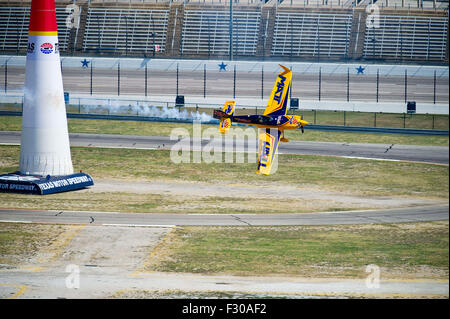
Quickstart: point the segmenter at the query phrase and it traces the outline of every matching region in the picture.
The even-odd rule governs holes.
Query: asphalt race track
[[[421,162],[449,165],[449,147],[430,146],[373,144],[345,143],[325,142],[314,142],[292,141],[287,143],[280,143],[279,150],[279,154],[292,154],[336,156],[359,158],[387,160]],[[168,137],[162,136],[146,136],[124,135],[102,134],[86,134],[76,133],[70,135],[70,142],[71,146],[114,148],[159,149],[164,149],[169,150],[174,144],[183,142],[177,140],[172,140]],[[0,133],[0,144],[20,145],[20,132],[11,132],[5,131]],[[238,151],[249,150],[247,142],[242,140],[235,140],[233,150]],[[209,139],[203,139],[199,142],[191,141],[192,150],[198,150],[211,142]],[[251,149],[256,150],[255,145]],[[223,140],[218,142],[226,143]]]
[[[247,226],[282,225],[322,225],[355,224],[387,223],[449,220],[449,205],[444,205],[403,208],[399,209],[379,210],[336,212],[277,214],[155,214],[100,212],[49,211],[0,209],[0,222],[22,222],[45,223],[78,224],[85,224],[105,226],[159,226],[164,227],[194,225],[199,226]]]

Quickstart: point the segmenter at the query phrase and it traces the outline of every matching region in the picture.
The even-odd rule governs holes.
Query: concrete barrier
[[[279,73],[279,65],[280,63],[292,69],[293,72],[298,75],[317,74],[320,67],[323,74],[346,75],[349,68],[351,74],[357,74],[357,68],[364,67],[364,75],[376,75],[378,69],[381,76],[403,76],[406,69],[409,77],[433,77],[435,71],[438,78],[449,78],[449,68],[446,66],[435,66],[413,65],[389,64],[349,63],[322,63],[275,61],[241,61],[207,60],[163,59],[139,58],[125,58],[85,57],[80,56],[74,57],[64,56],[60,58],[63,67],[77,68],[81,68],[84,59],[94,64],[95,68],[112,69],[116,69],[119,62],[122,70],[142,70],[147,63],[148,70],[165,71],[175,71],[178,65],[180,71],[202,71],[205,64],[207,71],[219,71],[219,66],[223,61],[226,65],[225,72],[233,71],[234,65],[239,72],[260,72],[263,66],[265,72]],[[0,56],[0,65],[7,63],[12,66],[25,66],[25,56],[6,56]]]

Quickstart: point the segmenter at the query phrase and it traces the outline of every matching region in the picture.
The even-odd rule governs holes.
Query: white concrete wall
[[[327,74],[346,75],[349,68],[351,74],[357,74],[356,68],[363,66],[365,75],[376,75],[378,69],[381,76],[403,76],[406,69],[409,77],[421,76],[422,77],[433,77],[435,71],[438,78],[449,78],[449,66],[443,66],[384,64],[346,63],[275,62],[243,61],[209,60],[192,60],[125,58],[94,58],[86,57],[87,61],[93,61],[95,68],[116,69],[119,62],[122,70],[142,70],[146,63],[149,70],[166,71],[175,71],[178,63],[179,71],[202,71],[205,64],[208,71],[219,71],[219,64],[224,63],[228,72],[233,71],[234,65],[239,72],[260,72],[263,66],[265,72],[272,72],[276,74],[280,71],[279,64],[282,64],[292,69],[296,75],[309,74],[318,74],[320,67],[323,74]],[[0,65],[4,65],[6,61],[11,66],[25,66],[25,56],[0,56]],[[61,60],[63,67],[81,68],[82,64],[81,62],[85,57],[62,57]]]

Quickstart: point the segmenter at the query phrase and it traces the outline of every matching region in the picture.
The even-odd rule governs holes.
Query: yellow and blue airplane
[[[290,141],[284,135],[284,130],[301,129],[304,133],[304,125],[308,125],[307,121],[302,120],[301,116],[293,115],[286,115],[288,103],[290,95],[292,75],[292,71],[281,64],[283,70],[278,76],[272,91],[266,108],[263,115],[249,115],[235,116],[235,101],[226,101],[223,110],[214,110],[213,118],[220,119],[219,130],[222,133],[227,133],[233,122],[256,126],[260,128],[259,133],[259,146],[257,172],[259,174],[269,175],[271,170],[278,147],[279,141],[284,142]]]

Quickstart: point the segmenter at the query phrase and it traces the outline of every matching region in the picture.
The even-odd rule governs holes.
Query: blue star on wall
[[[84,68],[86,68],[90,65],[87,65],[91,62],[89,61],[88,61],[85,59],[81,61],[83,69]]]
[[[364,68],[360,65],[357,69],[356,67],[357,73],[358,74],[364,74],[364,72],[365,68]]]
[[[227,65],[222,62],[222,63],[218,65],[220,69],[219,70],[219,71],[223,70],[226,71],[226,67]]]

